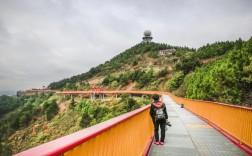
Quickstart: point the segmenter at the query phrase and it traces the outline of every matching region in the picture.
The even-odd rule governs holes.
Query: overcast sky
[[[48,85],[53,82],[86,72],[91,68],[101,64],[127,49],[141,42],[143,36],[143,32],[147,29],[151,30],[154,42],[165,43],[176,46],[187,46],[193,48],[198,48],[208,43],[212,43],[216,41],[230,41],[238,39],[240,37],[244,40],[248,40],[252,35],[252,0],[144,0],[40,0],[0,0],[0,90],[24,90],[32,88],[41,88]]]

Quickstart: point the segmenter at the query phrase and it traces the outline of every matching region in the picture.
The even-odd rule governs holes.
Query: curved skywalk
[[[149,154],[151,156],[246,156],[247,154],[239,148],[224,136],[212,127],[207,123],[200,119],[196,116],[185,109],[176,104],[168,95],[163,95],[163,100],[166,105],[168,114],[172,127],[168,127],[168,129],[166,132],[165,144],[163,146],[152,144]]]

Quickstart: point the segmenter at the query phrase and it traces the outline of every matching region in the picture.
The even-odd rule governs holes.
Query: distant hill
[[[12,90],[0,90],[0,96],[3,95],[11,96],[16,95],[16,92],[18,91]]]

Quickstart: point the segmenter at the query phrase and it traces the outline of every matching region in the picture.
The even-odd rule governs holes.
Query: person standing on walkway
[[[154,144],[158,145],[162,145],[164,144],[165,136],[165,132],[166,122],[168,119],[168,115],[167,113],[165,104],[163,102],[159,101],[159,95],[155,94],[154,93],[152,97],[154,101],[153,102],[151,105],[150,111],[150,115],[152,119],[154,126],[155,137],[155,141]],[[161,137],[159,141],[159,138],[159,126],[161,130]]]

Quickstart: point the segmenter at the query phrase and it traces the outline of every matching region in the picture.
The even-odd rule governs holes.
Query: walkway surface
[[[165,95],[163,98],[164,102],[166,105],[168,114],[172,127],[168,127],[168,129],[166,132],[165,144],[163,146],[152,144],[149,154],[151,156],[246,156],[247,154],[240,149],[234,144],[220,133],[209,125],[209,124],[203,121],[193,114],[185,109],[176,104],[170,97]]]

